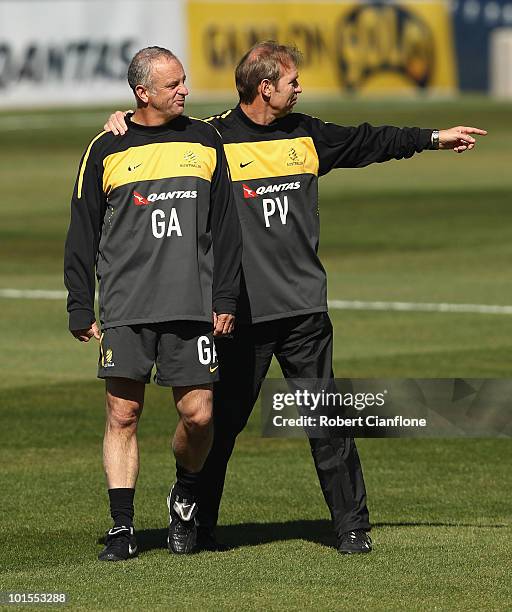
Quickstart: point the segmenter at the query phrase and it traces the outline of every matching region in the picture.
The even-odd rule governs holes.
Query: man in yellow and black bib
[[[260,391],[261,384],[275,355],[286,379],[315,379],[320,389],[332,390],[332,326],[327,313],[326,275],[317,253],[319,237],[318,178],[335,168],[363,167],[372,163],[411,157],[424,150],[441,148],[462,151],[475,145],[471,133],[485,134],[476,128],[455,128],[443,131],[387,126],[375,127],[365,123],[357,127],[340,126],[292,111],[302,90],[297,79],[301,56],[297,49],[270,41],[255,45],[239,62],[235,75],[240,102],[236,108],[209,119],[222,135],[243,235],[242,291],[235,336],[232,342],[219,343],[219,360],[222,370],[221,381],[215,385],[214,402],[215,441],[203,469],[199,518],[201,539],[206,542],[216,523],[227,463],[233,449],[235,438],[245,425]],[[333,520],[339,553],[370,553],[371,541],[367,533],[370,527],[362,470],[354,439],[329,436],[309,439],[319,481]]]
[[[213,337],[232,333],[239,289],[241,248],[240,230],[220,135],[213,126],[183,115],[187,90],[182,63],[168,50],[152,46],[137,53],[129,66],[128,80],[137,100],[137,110],[129,121],[130,131],[120,139],[104,131],[93,139],[82,158],[71,204],[71,220],[65,249],[65,280],[68,291],[69,328],[74,336],[85,343],[94,336],[100,343],[99,377],[106,380],[107,419],[103,455],[114,527],[107,533],[105,548],[98,559],[115,562],[137,556],[133,525],[135,484],[138,472],[137,424],[143,407],[145,384],[149,382],[152,369],[156,363],[156,383],[172,387],[180,419],[173,440],[177,479],[168,497],[170,522],[168,543],[170,552],[190,552],[195,545],[199,473],[212,444],[212,385],[219,377]],[[98,279],[101,332],[96,322],[94,310],[95,270]]]

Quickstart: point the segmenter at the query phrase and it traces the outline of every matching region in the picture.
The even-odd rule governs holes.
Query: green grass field
[[[510,573],[512,555],[511,446],[509,439],[360,440],[373,524],[374,553],[363,557],[341,557],[335,550],[327,513],[305,441],[260,438],[258,410],[241,438],[230,466],[218,536],[233,547],[226,553],[204,553],[184,558],[170,557],[166,550],[166,495],[174,474],[168,444],[176,419],[168,391],[150,386],[140,430],[141,468],[136,497],[136,524],[142,553],[138,560],[123,564],[98,564],[99,538],[109,526],[108,507],[101,465],[103,386],[95,377],[97,347],[79,345],[68,333],[63,301],[1,299],[0,335],[2,350],[0,457],[1,466],[0,591],[68,592],[71,609],[288,610],[504,610],[512,608]],[[335,171],[321,181],[322,257],[328,271],[330,299],[512,305],[511,173],[512,106],[471,97],[466,100],[305,103],[298,109],[342,124],[368,122],[441,127],[463,124],[487,128],[489,134],[472,153],[426,152],[412,159],[358,170]],[[62,255],[70,195],[81,151],[102,125],[107,111],[0,114],[2,207],[0,230],[0,288],[62,289]],[[511,377],[512,317],[501,315],[405,312],[331,311],[335,331],[335,373],[341,377]],[[191,106],[188,113],[203,116],[221,107]]]

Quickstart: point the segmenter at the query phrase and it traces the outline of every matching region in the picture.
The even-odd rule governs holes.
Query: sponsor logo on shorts
[[[111,348],[110,348],[105,351],[104,358],[103,367],[108,368],[116,366],[113,360],[113,352]]]

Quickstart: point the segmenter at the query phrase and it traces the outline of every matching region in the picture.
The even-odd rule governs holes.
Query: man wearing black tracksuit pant
[[[286,379],[317,379],[318,389],[334,390],[334,376],[332,368],[332,326],[327,313],[326,273],[317,255],[319,239],[318,177],[335,168],[363,167],[376,162],[406,158],[427,149],[450,149],[460,153],[475,146],[471,133],[486,134],[482,129],[459,127],[441,131],[421,128],[373,127],[366,123],[356,127],[345,127],[325,122],[307,115],[291,112],[301,91],[297,69],[300,59],[299,50],[269,41],[256,45],[242,58],[235,73],[240,102],[236,108],[207,119],[221,134],[233,184],[233,191],[242,230],[242,287],[234,339],[216,342],[221,376],[214,389],[214,444],[201,472],[198,547],[214,550],[220,548],[214,537],[227,466],[237,437],[247,422],[274,354]],[[310,439],[312,453],[322,490],[330,511],[341,554],[371,552],[370,526],[362,468],[353,438],[326,437]],[[123,133],[122,115],[116,114],[107,125],[111,129]]]
[[[217,342],[221,375],[214,391],[214,444],[202,471],[198,542],[215,549],[213,530],[216,525],[227,465],[237,436],[246,425],[274,354],[286,379],[318,379],[318,389],[334,390],[332,363],[333,332],[327,309],[326,274],[317,254],[319,238],[318,178],[334,168],[361,167],[377,162],[406,158],[427,149],[448,148],[461,152],[475,145],[470,133],[484,133],[474,128],[455,128],[441,131],[417,128],[375,127],[365,124],[355,127],[343,127],[291,111],[301,90],[297,71],[300,55],[296,49],[269,42],[254,46],[240,62],[236,71],[236,81],[241,103],[234,109],[208,119],[221,133],[233,184],[234,196],[242,227],[243,245],[243,286],[234,339]],[[362,468],[353,438],[310,438],[311,451],[323,493],[331,514],[340,553],[362,553],[371,551],[370,526]]]

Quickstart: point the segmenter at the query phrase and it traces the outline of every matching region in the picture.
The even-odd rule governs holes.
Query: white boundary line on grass
[[[25,299],[35,299],[58,300],[66,299],[67,295],[67,292],[62,290],[29,290],[5,288],[6,289],[0,289],[0,298]]]
[[[328,307],[333,310],[389,311],[416,312],[466,313],[481,314],[493,314],[512,315],[512,306],[472,304],[428,303],[404,302],[367,301],[329,300]],[[0,290],[0,298],[62,300],[67,297],[67,292],[60,290],[27,290],[6,288]]]
[[[419,312],[465,313],[486,314],[499,314],[508,315],[512,314],[512,306],[471,304],[431,303],[399,302],[369,301],[353,301],[331,300],[328,303],[330,309],[349,310],[392,311]]]

